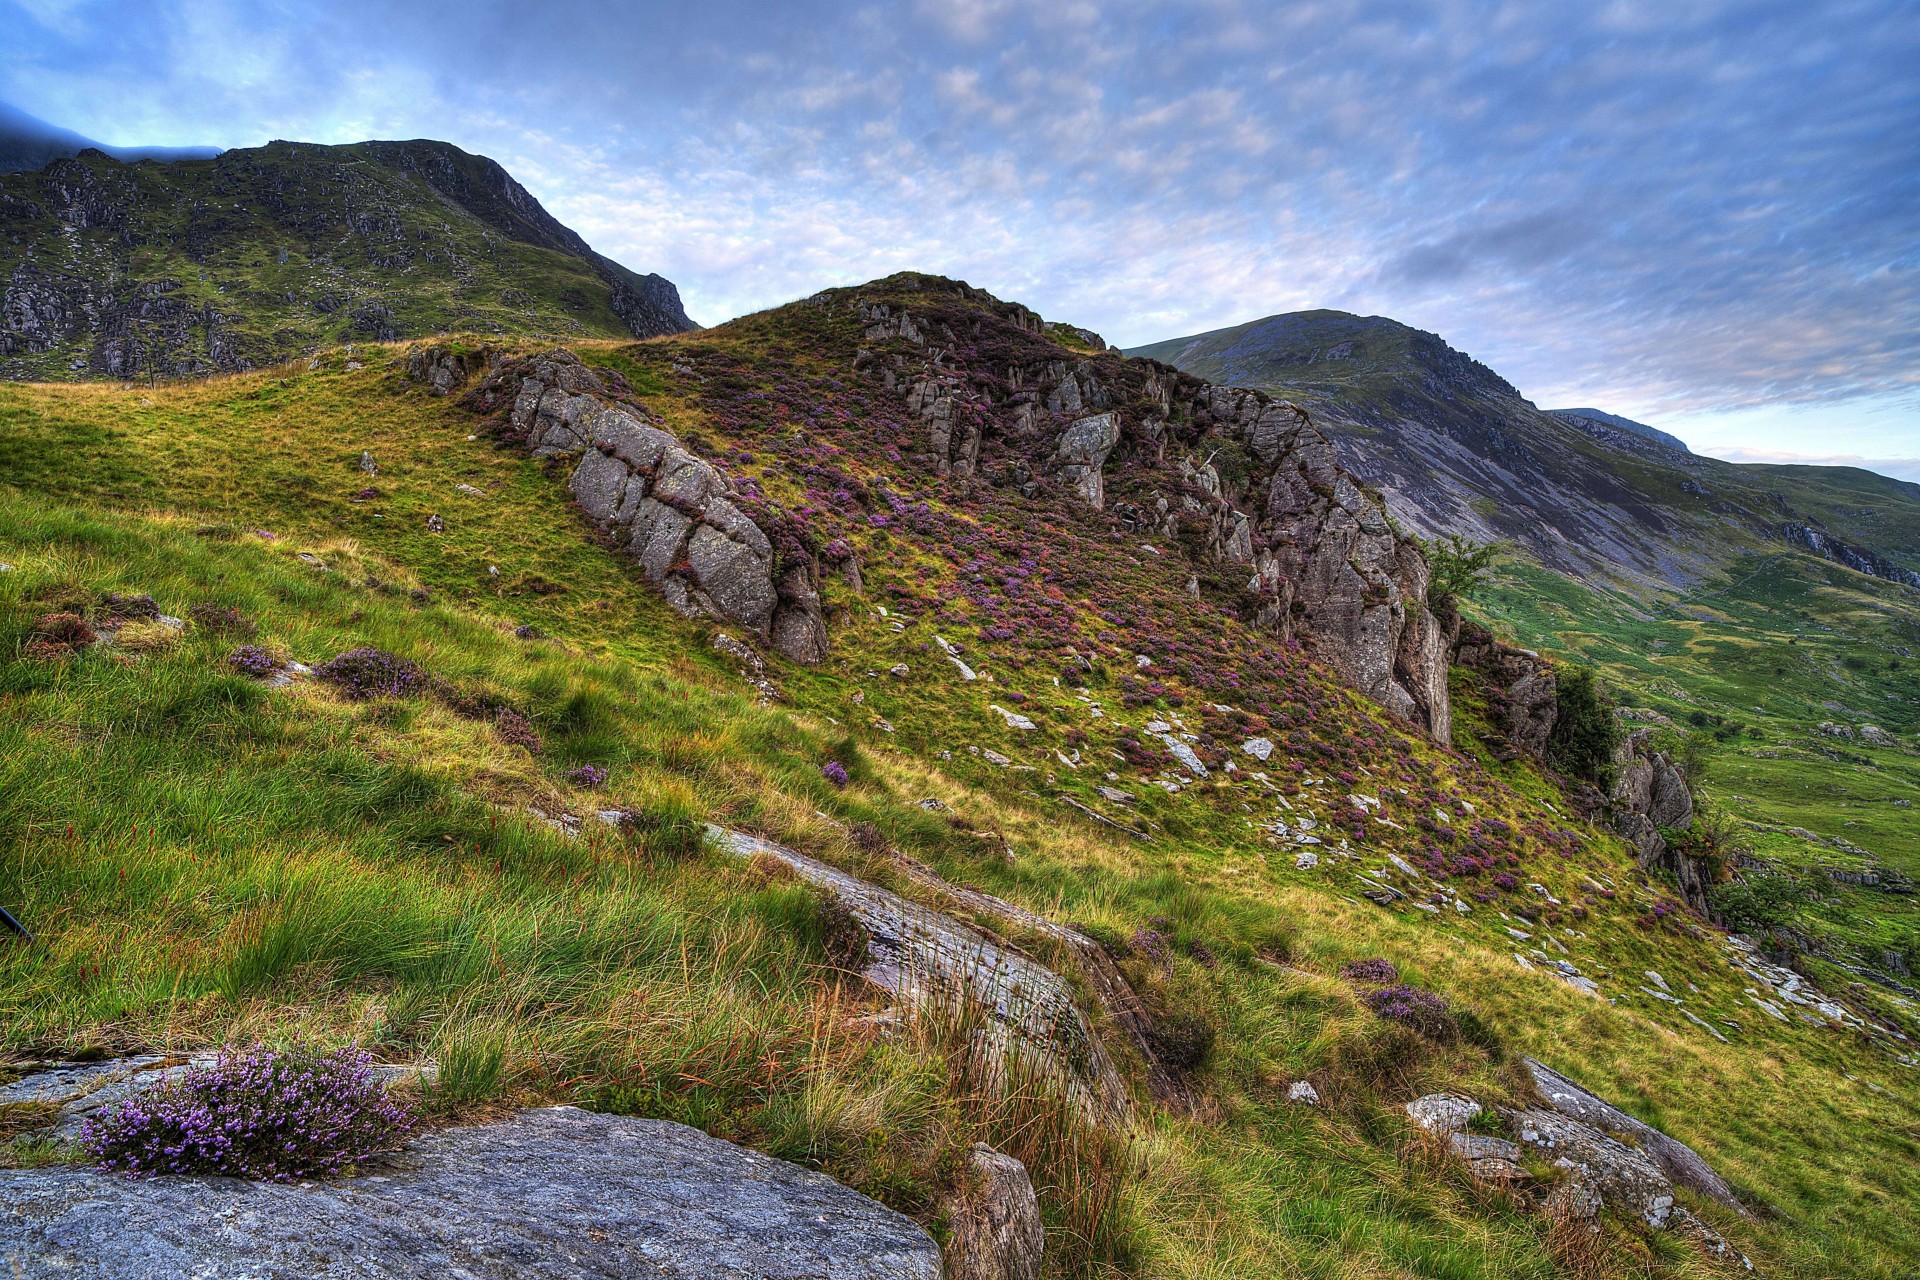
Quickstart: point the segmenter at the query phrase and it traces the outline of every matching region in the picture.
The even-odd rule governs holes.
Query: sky
[[[496,158],[601,252],[677,282],[690,313],[704,324],[906,268],[955,276],[1131,346],[1314,306],[1385,315],[1436,333],[1495,368],[1542,407],[1595,406],[1673,431],[1699,450],[1740,461],[1841,461],[1920,481],[1920,5],[1910,0],[1583,0],[1282,3],[1224,0],[901,0],[897,3],[578,0],[547,2],[0,0],[0,100],[110,144],[249,146],[266,141],[435,137]]]

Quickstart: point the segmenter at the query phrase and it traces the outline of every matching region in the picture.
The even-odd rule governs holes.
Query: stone
[[[1294,866],[1299,870],[1310,870],[1317,866],[1320,860],[1317,854],[1304,850],[1295,855]]]
[[[1429,1094],[1405,1104],[1406,1113],[1423,1130],[1436,1136],[1444,1136],[1464,1131],[1469,1123],[1482,1112],[1479,1102],[1458,1095],[1446,1094]]]
[[[0,1218],[10,1223],[2,1251],[23,1276],[88,1275],[128,1280],[171,1280],[183,1276],[297,1276],[307,1280],[384,1280],[443,1274],[485,1280],[620,1280],[643,1275],[668,1280],[750,1275],[765,1280],[937,1280],[942,1270],[939,1248],[917,1224],[823,1175],[725,1142],[679,1124],[555,1107],[524,1112],[504,1122],[433,1132],[353,1178],[286,1185],[217,1178],[166,1177],[136,1181],[66,1167],[0,1171]]]
[[[1651,1156],[1579,1121],[1550,1110],[1530,1109],[1502,1113],[1511,1131],[1521,1143],[1553,1154],[1556,1165],[1566,1170],[1576,1183],[1584,1183],[1590,1192],[1657,1229],[1665,1227],[1674,1207],[1674,1187]]]
[[[508,426],[536,457],[576,457],[567,485],[581,512],[627,552],[673,608],[688,616],[710,615],[746,628],[789,659],[810,663],[824,659],[828,646],[815,565],[789,522],[764,529],[741,507],[744,501],[723,472],[647,420],[644,408],[616,400],[604,382],[571,352],[559,348],[499,364],[464,402],[484,411],[509,403]]]
[[[1523,1180],[1529,1176],[1524,1168],[1521,1147],[1512,1141],[1485,1135],[1456,1132],[1449,1136],[1448,1144],[1451,1152],[1465,1162],[1472,1177],[1487,1182],[1509,1182]]]
[[[1625,1136],[1654,1160],[1672,1182],[1715,1200],[1743,1214],[1747,1212],[1729,1186],[1698,1153],[1687,1145],[1617,1108],[1530,1056],[1522,1060],[1532,1077],[1537,1090],[1554,1111],[1602,1130]]]
[[[1245,754],[1263,762],[1267,760],[1273,755],[1274,745],[1270,740],[1263,737],[1255,737],[1247,740],[1242,744],[1242,749]]]
[[[1104,462],[1121,435],[1114,413],[1102,413],[1076,420],[1062,434],[1057,444],[1055,458],[1062,478],[1086,504],[1096,510],[1104,508]],[[1069,378],[1062,386],[1076,388],[1072,404],[1063,407],[1076,410],[1080,405],[1076,382]]]
[[[1002,717],[1009,727],[1017,730],[1030,731],[1036,728],[1035,723],[1027,716],[1012,712],[995,704],[990,704],[990,709]]]
[[[946,1280],[1035,1280],[1040,1275],[1045,1236],[1038,1200],[1024,1164],[983,1144],[975,1144],[968,1154],[966,1190],[947,1205],[951,1234],[945,1253]]]
[[[1320,1104],[1320,1097],[1316,1089],[1309,1081],[1302,1080],[1293,1083],[1288,1090],[1288,1103],[1318,1107]]]
[[[864,935],[864,978],[911,1010],[949,1018],[957,1002],[981,1013],[983,1048],[1002,1064],[1010,1052],[1048,1064],[1091,1117],[1102,1121],[1131,1114],[1126,1086],[1100,1040],[1076,1004],[1070,987],[1056,974],[976,928],[785,847],[741,832],[709,825],[708,836],[719,848],[747,862],[761,855],[787,864],[804,880],[836,898],[860,922]]]
[[[377,463],[370,451],[363,450],[358,462],[358,466],[361,471],[369,475],[378,474],[379,468]]]
[[[1096,785],[1096,792],[1104,799],[1112,803],[1124,805],[1131,805],[1136,803],[1136,797],[1132,794],[1120,789],[1105,785]]]

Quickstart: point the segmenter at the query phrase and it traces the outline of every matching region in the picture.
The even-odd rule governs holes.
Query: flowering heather
[[[315,676],[336,686],[349,698],[357,700],[407,696],[421,689],[426,681],[425,673],[417,664],[377,648],[363,647],[345,652],[315,668]]]
[[[849,776],[843,766],[838,761],[828,761],[821,768],[821,774],[829,782],[836,787],[845,787],[849,781]]]
[[[1456,1030],[1447,1000],[1440,995],[1409,984],[1401,983],[1376,988],[1367,992],[1364,998],[1369,1008],[1379,1017],[1405,1025],[1433,1039],[1450,1039]]]
[[[243,674],[258,678],[265,677],[280,665],[272,654],[260,645],[242,645],[230,654],[227,660],[230,665]]]
[[[279,1181],[343,1172],[367,1156],[396,1146],[416,1122],[410,1105],[388,1093],[365,1051],[353,1046],[322,1054],[312,1050],[279,1051],[258,1045],[247,1051],[223,1050],[214,1066],[198,1068],[107,1108],[84,1124],[79,1141],[101,1170],[140,1176],[167,1174],[216,1174]]]
[[[1345,964],[1340,971],[1341,976],[1349,981],[1359,983],[1397,983],[1400,976],[1397,966],[1383,958],[1370,958]]]
[[[592,765],[584,765],[566,772],[567,780],[575,785],[587,788],[597,788],[605,784],[609,773],[603,768]]]
[[[536,755],[542,748],[541,738],[529,719],[517,711],[503,708],[495,713],[493,720],[495,728],[501,739],[510,745],[521,747]]]

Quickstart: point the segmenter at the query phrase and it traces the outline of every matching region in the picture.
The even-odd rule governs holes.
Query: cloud
[[[1650,421],[1781,404],[1833,405],[1915,395],[1920,373],[1920,9],[1868,0],[1618,0],[1599,6],[1539,6],[1481,0],[1355,0],[1347,4],[1189,0],[1023,5],[997,0],[881,5],[864,0],[709,0],[699,5],[552,0],[535,22],[501,0],[287,6],[274,0],[29,0],[0,0],[0,76],[21,108],[110,142],[252,144],[274,137],[438,136],[499,159],[604,252],[677,281],[695,315],[710,321],[909,266],[961,276],[1131,345],[1312,305],[1391,315],[1442,335],[1499,370],[1539,402],[1595,404]],[[1819,452],[1833,440],[1786,423],[1749,442]],[[1913,448],[1858,441],[1851,448],[1898,460]],[[1920,411],[1898,418],[1920,439]]]

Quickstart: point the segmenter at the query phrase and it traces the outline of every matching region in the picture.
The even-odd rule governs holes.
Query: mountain
[[[4,102],[0,102],[0,173],[39,169],[56,159],[71,158],[90,148],[129,163],[145,160],[168,163],[184,160],[213,158],[222,152],[217,147],[110,147],[40,120]]]
[[[1590,423],[1613,428],[1683,454],[1691,452],[1683,441],[1672,435],[1642,423],[1592,408],[1547,410],[1553,416],[1585,430],[1592,431]]]
[[[1342,462],[1386,495],[1396,516],[1421,534],[1510,541],[1536,562],[1588,582],[1642,593],[1690,589],[1745,553],[1796,546],[1890,581],[1920,586],[1920,508],[1890,489],[1864,504],[1851,500],[1854,481],[1821,467],[1784,470],[1741,466],[1695,455],[1673,436],[1597,410],[1541,411],[1498,374],[1439,338],[1387,318],[1320,310],[1281,315],[1128,351],[1217,382],[1269,391],[1302,404],[1333,440]]]
[[[1542,1276],[1899,1275],[1920,1250],[1911,1005],[1820,954],[1791,971],[1709,924],[1693,904],[1718,837],[1696,826],[1675,744],[1645,733],[1618,744],[1618,785],[1603,794],[1514,731],[1561,721],[1611,741],[1605,706],[1558,695],[1553,664],[1459,622],[1431,592],[1428,561],[1292,403],[1109,351],[1096,337],[955,281],[908,273],[654,340],[469,335],[351,346],[277,368],[149,385],[0,383],[0,845],[0,903],[37,936],[0,946],[0,1086],[5,1094],[0,1206],[26,1204],[30,1248],[97,1174],[57,1161],[40,1062],[143,1052],[164,1064],[214,1044],[366,1044],[398,1078],[431,1061],[429,1155],[497,1116],[560,1125],[550,1103],[674,1121],[831,1177],[938,1231],[952,1274],[980,1234],[1030,1239],[1048,1280],[1306,1274]],[[661,1236],[632,1242],[623,1217],[591,1232],[491,1233],[501,1249],[614,1274],[613,1249],[660,1267]],[[560,1204],[549,1166],[463,1167],[462,1214],[501,1199]],[[1810,689],[1840,647],[1703,654],[1765,682],[1777,660]],[[1879,797],[1896,799],[1907,748],[1831,739],[1885,774]],[[140,1211],[186,1183],[115,1179],[116,1202]],[[733,1153],[705,1173],[774,1180],[760,1154]],[[1012,1184],[1037,1199],[1002,1198],[977,1177],[984,1146]],[[420,1185],[414,1158],[382,1167],[381,1197]],[[1661,829],[1679,846],[1657,865],[1628,845]],[[1816,606],[1799,582],[1770,603],[1786,619]],[[1794,565],[1895,589],[1793,551]],[[1769,722],[1756,748],[1801,751]],[[1857,691],[1899,692],[1881,663]]]
[[[692,329],[673,284],[657,275],[640,275],[598,253],[551,215],[497,163],[434,140],[327,146],[279,141],[198,160],[127,165],[95,149],[0,179],[0,324],[0,376],[11,378],[181,376],[261,367],[355,339],[377,341],[456,330],[503,335],[646,337]]]

